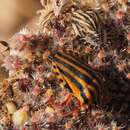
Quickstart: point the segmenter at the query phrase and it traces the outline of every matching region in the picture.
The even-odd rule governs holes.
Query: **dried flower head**
[[[80,4],[82,8],[87,6],[90,7],[94,9],[99,9],[100,8],[99,3],[97,0],[80,0]]]
[[[57,117],[56,116],[50,116],[47,121],[49,122],[47,123],[54,123],[58,120],[56,119]]]
[[[31,120],[34,124],[35,123],[39,122],[43,119],[45,111],[43,110],[45,109],[39,109],[39,110],[32,113]]]
[[[124,126],[126,125],[122,126],[124,125],[120,126],[119,125],[118,127],[117,122],[113,121],[111,123],[112,130],[121,130],[126,127]]]
[[[110,7],[111,9],[117,2],[117,0],[82,0],[80,1],[81,3],[80,2],[81,6],[88,7],[86,6],[93,8],[91,9],[98,10],[103,9],[104,11],[108,11]]]
[[[17,33],[22,35],[25,36],[32,35],[32,33],[29,29],[25,28],[22,29]]]
[[[101,4],[102,9],[106,12],[109,12],[110,11],[109,7],[110,8],[108,4],[109,3],[105,3]]]
[[[49,90],[48,88],[45,94],[45,97],[51,97],[53,95],[53,91],[51,88]]]
[[[78,130],[82,129],[99,130],[109,130],[107,129],[117,130],[123,128],[116,125],[124,120],[124,116],[126,121],[126,118],[130,115],[129,108],[130,104],[129,103],[129,64],[130,66],[129,57],[129,43],[130,39],[129,32],[129,10],[128,1],[122,0],[47,0],[40,0],[44,8],[39,12],[41,15],[38,27],[38,32],[32,32],[26,28],[14,35],[9,42],[10,54],[4,60],[4,65],[9,71],[9,76],[0,89],[0,96],[1,100],[0,103],[1,107],[0,112],[0,127],[2,122],[6,127],[0,128],[1,129],[9,129],[13,128],[34,130],[49,129],[57,130],[62,129],[67,129]],[[66,53],[79,57],[85,65],[87,63],[93,68],[102,75],[101,80],[104,87],[103,92],[104,96],[101,95],[101,103],[105,104],[104,106],[90,105],[86,104],[83,111],[75,97],[73,97],[69,103],[70,92],[68,90],[59,88],[60,82],[53,72],[53,62],[57,63],[57,59],[50,62],[47,56],[55,54],[55,51]],[[71,59],[73,63],[78,61],[70,57],[64,56],[68,59]],[[13,96],[10,96],[8,89],[13,90]],[[68,75],[68,80],[72,81],[75,76],[75,72],[71,79]],[[96,76],[92,71],[92,80]],[[58,72],[62,74],[62,68],[60,68]],[[66,61],[61,60],[62,65]],[[118,122],[111,122],[116,119]],[[84,73],[91,70],[87,69]],[[66,66],[68,70],[70,66]],[[14,101],[17,105],[17,106],[12,102]],[[77,82],[79,79],[75,78]],[[63,74],[63,80],[65,80]],[[71,83],[67,84],[71,86]],[[112,109],[112,112],[108,111]],[[120,121],[119,117],[121,117],[121,121]],[[78,69],[79,73],[80,69]]]
[[[39,21],[40,25],[44,25],[43,26],[49,21],[52,16],[53,18],[54,13],[53,12],[53,0],[49,0],[45,1],[46,0],[41,0],[41,3],[43,7],[43,9],[38,11],[38,12],[41,16],[40,15],[40,20]]]
[[[109,130],[109,126],[106,125],[102,123],[98,123],[96,126],[97,130]]]
[[[45,113],[52,116],[54,115],[55,111],[53,108],[48,106],[45,110]]]
[[[117,1],[121,4],[125,4],[129,1],[127,0],[119,0]]]
[[[92,48],[87,46],[87,48],[86,46],[84,51],[86,51],[84,52],[88,54],[89,53],[92,51]]]
[[[99,59],[102,59],[106,57],[106,55],[105,50],[100,50],[97,56]]]
[[[34,96],[38,96],[41,92],[41,88],[37,85],[33,88],[32,93]]]
[[[91,113],[92,117],[96,118],[97,119],[101,117],[103,113],[103,111],[101,110],[96,109],[98,110],[92,110]]]
[[[126,64],[124,63],[119,63],[121,64],[117,64],[116,67],[117,67],[119,72],[121,72],[125,70],[126,66]]]
[[[118,10],[116,13],[116,18],[121,20],[122,19],[124,18],[125,14],[123,10]]]
[[[28,78],[24,78],[22,80],[21,78],[18,82],[19,84],[19,88],[22,92],[26,92],[29,91],[30,84],[30,80]]]
[[[72,121],[68,121],[65,125],[65,128],[68,129],[72,129],[73,125],[73,122]]]

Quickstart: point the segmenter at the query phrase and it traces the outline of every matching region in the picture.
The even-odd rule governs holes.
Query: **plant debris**
[[[25,28],[11,38],[9,42],[10,54],[4,58],[2,66],[6,68],[10,76],[1,83],[0,92],[0,130],[65,130],[69,129],[74,130],[125,130],[130,129],[130,67],[130,23],[130,3],[126,0],[74,0],[41,0],[41,4],[43,5],[43,9],[39,11],[40,17],[38,25],[39,27],[35,33]],[[73,97],[69,104],[65,105],[63,104],[70,92],[61,88],[58,80],[53,72],[52,65],[48,60],[48,56],[53,54],[58,51],[62,53],[66,53],[80,59],[87,65],[91,66],[101,77],[102,83],[104,87],[101,90],[103,94],[102,101],[102,105],[100,106],[92,104],[88,105],[83,110],[79,106],[76,97]]]

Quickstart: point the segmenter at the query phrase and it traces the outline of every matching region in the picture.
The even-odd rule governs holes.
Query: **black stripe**
[[[74,83],[76,87],[79,87],[77,88],[81,91],[81,95],[84,100],[85,103],[88,103],[89,101],[89,100],[85,94],[84,94],[82,86],[79,82],[76,81],[78,80],[76,80],[70,75],[66,72],[60,69],[59,69],[61,73],[71,80],[71,82],[73,82]],[[89,89],[88,90],[90,93],[92,97],[92,102],[95,104],[97,104],[98,100],[97,102],[97,97],[96,93],[95,93]],[[71,90],[71,86],[70,88],[68,84],[67,83],[65,87],[68,89],[69,89],[70,92],[73,93],[72,88]],[[86,89],[87,89],[87,88],[86,87]]]
[[[83,35],[83,30],[82,30],[79,28],[80,26],[79,22],[72,20],[70,21],[73,23],[74,23],[80,35],[81,36],[85,37],[86,35],[85,31]],[[84,36],[84,34],[85,34],[85,35]]]
[[[66,90],[67,88],[69,92],[72,93],[73,93],[72,89],[70,88],[68,84],[65,84],[64,88],[65,86]]]
[[[55,57],[56,62],[57,62],[63,65],[64,67],[70,69],[68,70],[72,72],[81,79],[85,81],[86,83],[95,87],[96,88],[98,88],[98,85],[93,82],[92,79],[91,79],[85,75],[80,73],[80,72],[71,66],[62,61]],[[60,67],[60,66],[59,65],[59,67]]]
[[[85,28],[85,26],[79,23],[79,21],[73,20],[71,20],[73,24],[74,23],[76,27],[77,28],[80,35],[84,37],[86,37],[87,34],[91,34],[92,33],[86,32],[84,28]],[[99,26],[96,30],[95,28],[95,30],[91,28],[88,26],[86,27],[89,28],[89,30],[93,31],[93,35],[95,36],[94,39],[95,42],[100,42],[99,35],[101,38],[101,30]],[[80,26],[82,29],[79,29]]]
[[[90,19],[86,20],[88,19],[83,20],[79,17],[75,17],[77,16],[74,17],[78,19],[77,20],[75,18],[74,20],[78,22],[80,26],[84,28],[88,28],[92,31],[95,31],[95,29],[92,24],[93,23],[89,23],[92,22],[88,20]],[[79,19],[85,22],[84,24],[79,21],[78,18]],[[85,25],[85,23],[86,23],[86,24]],[[90,25],[87,25],[88,24]]]
[[[96,84],[91,80],[96,79],[97,81],[97,77],[92,79],[89,77],[83,74],[80,73],[82,72],[80,72],[71,66],[67,64],[63,61],[62,61],[59,59],[55,57],[53,58],[59,63],[63,65],[67,68],[74,73],[80,78],[83,80],[85,80],[88,84],[93,86],[96,87],[97,87],[97,84]],[[75,65],[77,65],[77,66],[77,67],[81,68],[81,66],[78,66],[79,64],[75,63],[76,62],[71,62],[70,59],[68,59],[63,56],[62,58],[64,58],[68,60],[68,62],[70,62]],[[81,69],[83,69],[88,73],[91,75],[92,74],[88,72],[83,68]],[[57,56],[62,57],[60,55]],[[93,77],[93,76],[92,75],[92,77]]]
[[[96,71],[95,73],[90,67],[85,65],[81,60],[77,60],[77,59],[69,55],[70,56],[68,57],[61,53],[59,52],[56,53],[56,54],[61,57],[68,60],[69,61],[75,65],[76,65],[81,68],[83,69],[88,73],[94,78],[96,79],[97,77]],[[77,61],[75,61],[70,58],[69,57],[71,57],[76,60]],[[66,53],[66,55],[67,55],[67,54]],[[55,57],[54,56],[54,58],[55,58]]]
[[[95,105],[96,103],[97,105],[98,99],[99,94],[98,93],[94,93],[93,91],[88,88],[88,90],[90,93],[92,97],[92,101]]]
[[[98,18],[97,20],[97,14],[94,12],[89,13],[91,12],[85,12],[84,15],[86,14],[86,15],[90,16],[90,17],[93,22],[92,24],[94,29],[96,30],[94,31],[96,31],[98,27],[97,24],[98,26],[97,22]],[[90,20],[90,22],[91,22],[91,21]],[[95,27],[96,27],[96,28],[95,29]]]
[[[83,92],[80,93],[82,94],[80,94],[83,99],[85,104],[88,104],[89,102],[89,100]]]
[[[76,73],[76,74],[80,79],[84,80],[87,84],[86,85],[86,88],[84,89],[88,89],[93,96],[94,94],[94,102],[98,102],[96,100],[96,95],[99,95],[100,93],[100,87],[96,84],[94,82],[90,81],[90,79],[85,76],[81,75],[79,74],[81,73],[76,72],[76,70],[73,72]],[[89,85],[90,85],[95,88],[96,92],[95,94],[93,90],[90,90],[90,88],[87,88],[87,85],[88,84]],[[63,63],[60,64],[65,65]],[[69,70],[69,71],[73,71],[71,70],[73,69]],[[89,83],[88,81],[89,79]],[[62,73],[63,73],[63,72],[62,71]],[[79,75],[80,76],[78,76],[78,75]],[[78,81],[77,80],[77,82],[78,82]]]
[[[74,16],[72,17],[73,21],[77,22],[81,27],[83,24],[80,24],[80,21],[78,19],[82,20],[80,17],[77,16]],[[86,28],[86,27],[93,31],[93,32],[95,32],[95,28],[93,27],[93,25],[91,25],[91,23],[87,21],[85,21],[83,20],[84,22],[88,23],[90,25],[90,27],[89,26],[85,26],[83,28]],[[75,18],[74,20],[73,18]],[[76,19],[77,19],[77,20]]]
[[[75,21],[74,22],[76,26],[79,30],[83,30],[81,31],[80,31],[82,36],[84,37],[88,34],[87,33],[91,34],[90,33],[85,31],[85,29],[86,25],[81,24],[77,21],[71,20],[73,21],[71,22]],[[90,29],[88,30],[94,31],[92,32],[97,33],[88,26],[86,27]],[[78,28],[81,27],[83,29]]]
[[[102,83],[101,83],[101,79],[98,77],[99,75],[97,75],[97,73],[95,71],[92,70],[92,68],[86,65],[81,60],[77,59],[69,55],[68,55],[69,57],[66,56],[63,53],[57,52],[56,54],[61,57],[65,59],[66,59],[71,62],[72,64],[76,65],[81,68],[83,69],[92,76],[93,79],[96,79],[101,86]],[[70,59],[69,57],[71,57]],[[71,58],[73,58],[72,60]],[[75,59],[74,61],[73,59]],[[67,55],[67,54],[66,55]],[[55,57],[54,57],[55,58]],[[76,61],[75,61],[76,60]]]
[[[82,11],[78,11],[74,13],[72,17],[72,19],[75,18],[74,21],[77,21],[79,23],[81,22],[77,20],[80,19],[87,23],[91,26],[91,28],[87,26],[88,28],[97,34],[99,33],[103,33],[102,32],[101,26],[103,26],[103,24],[98,14],[94,11],[88,11],[84,12]],[[88,16],[91,18],[86,17]],[[81,16],[76,16],[79,15]],[[79,25],[81,26],[80,23]],[[84,26],[83,28],[85,28]],[[83,19],[84,18],[86,19]]]
[[[93,20],[94,21],[94,23],[97,23],[94,21],[94,17],[91,16],[90,14],[86,13],[77,12],[86,19],[86,22],[88,22],[92,27],[94,29],[94,31],[96,31],[96,28],[94,27],[93,23],[90,21]],[[91,17],[91,20],[87,16],[85,16],[85,14]],[[96,24],[95,24],[96,25]]]
[[[77,81],[76,79],[75,79],[69,74],[61,69],[59,69],[61,73],[71,80],[71,82],[73,82],[74,83],[76,87],[79,87],[77,88],[81,91],[83,91],[83,89],[82,85],[78,82]]]
[[[73,23],[74,23],[80,35],[82,35],[82,33],[80,29],[79,28],[80,25],[78,25],[79,23],[73,20],[70,21]]]

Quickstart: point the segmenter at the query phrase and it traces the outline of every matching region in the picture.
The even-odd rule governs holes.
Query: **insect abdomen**
[[[89,103],[87,104],[96,103],[94,104],[98,103],[99,94],[100,92],[99,87],[100,89],[100,83],[98,82],[97,75],[91,68],[81,63],[76,59],[66,54],[65,54],[58,52],[58,53],[54,55],[53,64],[54,62],[57,67],[57,68],[62,75],[62,77],[65,81],[68,84],[69,88],[75,97],[82,103]]]

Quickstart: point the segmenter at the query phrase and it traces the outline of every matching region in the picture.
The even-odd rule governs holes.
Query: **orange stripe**
[[[73,64],[67,60],[62,58],[63,57],[61,57],[57,55],[55,55],[55,57],[62,61],[63,61],[67,64],[71,66],[80,72],[91,78],[93,77],[88,73],[85,71],[83,71],[85,70]]]
[[[66,57],[70,58],[72,60],[79,63],[80,65],[81,63],[77,60],[76,59],[64,53],[62,55],[66,56]],[[87,74],[86,74],[89,78],[93,79],[92,75],[91,75],[85,71]],[[85,66],[83,63],[82,66],[86,68],[86,67],[89,68],[92,71],[91,67],[88,65]],[[100,86],[96,79],[95,79],[92,81],[99,86]],[[61,55],[58,56],[62,57]],[[84,69],[81,68],[83,71]],[[57,53],[56,55],[58,55]],[[68,60],[67,60],[68,61]],[[72,64],[72,63],[71,64]],[[78,65],[77,65],[78,66]],[[79,67],[80,68],[80,67]]]
[[[62,79],[63,81],[64,82],[59,84],[62,89],[63,89],[66,84],[65,79],[64,81],[63,75],[62,75],[57,67],[57,66],[53,61],[52,65],[56,66],[56,68],[53,68],[54,73],[58,72],[56,73],[60,74],[57,76],[56,74],[56,76],[58,80]]]
[[[80,94],[80,90],[76,87],[74,83],[70,82],[72,81],[64,75],[64,78],[69,85],[69,86],[72,90],[73,91],[73,95],[82,103],[84,103],[84,101]]]
[[[63,70],[69,74],[74,78],[82,85],[84,89],[88,89],[87,88],[91,90],[96,94],[97,93],[96,89],[92,86],[88,84],[83,80],[77,76],[76,76],[74,72],[70,71],[69,69],[65,67],[61,64],[57,62],[56,63],[57,65],[63,69],[65,69]]]
[[[86,91],[85,94],[89,100],[90,99],[90,100],[92,99],[92,95],[90,93],[88,89],[92,90],[95,94],[97,94],[97,92],[96,89],[93,86],[89,85],[86,82],[74,74],[73,72],[70,71],[70,70],[62,65],[62,64],[60,64],[60,63],[56,62],[57,65],[58,65],[58,67],[61,67],[66,72],[74,78],[83,86],[83,89],[84,89],[83,91]],[[89,88],[87,89],[87,88]]]

